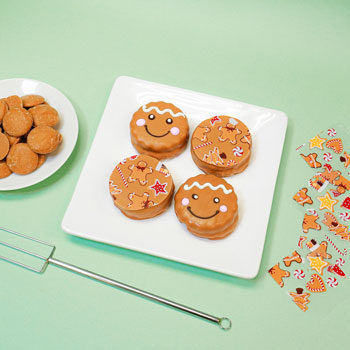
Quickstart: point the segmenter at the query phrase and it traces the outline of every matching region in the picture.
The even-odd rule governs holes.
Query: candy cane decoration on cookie
[[[327,152],[323,154],[323,159],[328,162],[332,160],[333,157],[331,153]]]
[[[345,260],[341,258],[339,258],[337,259],[335,264],[340,267],[344,265],[345,264]]]
[[[326,234],[325,237],[337,252],[338,253],[343,256],[344,256],[347,254],[347,250],[346,248],[342,249],[344,250],[344,252],[340,251],[340,250]]]
[[[241,157],[243,154],[243,149],[241,147],[237,146],[233,148],[233,152],[234,156],[239,157]]]
[[[339,218],[343,220],[344,221],[349,221],[350,219],[350,214],[346,212],[343,212],[339,214]]]
[[[336,278],[332,277],[330,277],[327,279],[327,283],[330,287],[334,288],[338,286],[338,282]]]
[[[193,146],[193,150],[194,150],[207,146],[211,145],[211,144],[214,142],[210,141],[209,142],[198,145],[194,147]]]
[[[305,278],[305,274],[303,270],[299,269],[296,269],[294,272],[294,277],[297,279],[301,279]]]
[[[128,184],[121,170],[117,165],[116,168],[119,174],[120,175],[125,186],[128,187]]]
[[[327,134],[332,137],[336,136],[337,133],[335,129],[334,128],[330,128],[329,130],[328,128]]]

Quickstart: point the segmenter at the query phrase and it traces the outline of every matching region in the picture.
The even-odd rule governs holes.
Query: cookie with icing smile
[[[214,240],[225,238],[233,232],[238,222],[238,212],[237,197],[232,186],[223,179],[213,175],[204,175],[202,174],[189,179],[180,187],[175,196],[175,212],[180,222],[184,223],[189,231],[193,234],[199,237]]]
[[[150,102],[140,107],[134,114],[130,123],[131,140],[133,145],[139,153],[149,155],[158,159],[162,159],[175,157],[183,151],[187,144],[189,136],[189,128],[187,118],[181,110],[173,104],[165,102]]]

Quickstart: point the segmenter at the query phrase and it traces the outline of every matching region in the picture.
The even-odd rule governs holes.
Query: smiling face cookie
[[[162,159],[175,157],[183,151],[187,144],[189,133],[189,128],[187,118],[181,110],[173,104],[164,102],[150,102],[140,107],[134,114],[130,123],[131,139],[132,143],[138,152],[149,155],[158,159]]]
[[[237,197],[232,186],[223,179],[213,175],[199,175],[189,179],[180,187],[175,196],[175,212],[180,222],[184,223],[189,231],[195,235],[203,238],[214,239],[221,239],[226,237],[232,233],[236,226],[238,219],[238,212]]]

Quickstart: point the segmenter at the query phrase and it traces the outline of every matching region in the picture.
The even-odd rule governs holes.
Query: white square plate
[[[74,235],[134,250],[223,273],[244,278],[255,278],[259,269],[274,190],[287,124],[287,116],[282,112],[191,91],[128,77],[119,77],[115,82],[90,151],[74,193],[62,222],[63,230]],[[109,193],[108,179],[118,161],[137,153],[131,143],[129,133],[129,121],[139,106],[151,101],[166,101],[177,105],[188,117],[191,131],[204,119],[221,114],[239,118],[247,125],[252,134],[253,146],[250,164],[244,172],[225,179],[234,186],[238,199],[240,220],[236,229],[227,239],[215,241],[198,238],[187,231],[185,226],[178,221],[172,205],[168,211],[155,218],[140,221],[128,219],[115,207]],[[188,146],[180,156],[164,162],[172,174],[176,189],[188,178],[201,173],[192,160]]]

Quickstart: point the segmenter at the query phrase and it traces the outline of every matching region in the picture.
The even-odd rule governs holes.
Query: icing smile
[[[170,131],[169,131],[162,135],[155,135],[151,133],[148,129],[147,125],[145,125],[145,129],[148,134],[154,137],[163,137],[170,133]]]
[[[194,216],[200,219],[208,219],[212,218],[218,214],[219,214],[220,211],[218,209],[213,215],[206,217],[202,217],[197,215],[192,212],[191,207],[187,207],[187,210]]]

